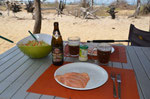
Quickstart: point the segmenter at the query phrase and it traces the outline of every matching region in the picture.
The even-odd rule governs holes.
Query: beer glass
[[[72,57],[77,56],[79,55],[79,50],[80,42],[80,38],[77,36],[73,36],[75,37],[69,37],[68,40],[69,52],[70,56],[74,56]]]
[[[101,43],[97,45],[97,53],[98,61],[100,64],[101,65],[107,65],[109,61],[111,52],[112,46],[107,43]]]

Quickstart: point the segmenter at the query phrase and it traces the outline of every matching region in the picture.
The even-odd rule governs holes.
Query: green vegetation
[[[144,4],[146,5],[141,6],[141,11],[140,11],[142,15],[146,15],[150,14],[150,4],[148,5]]]

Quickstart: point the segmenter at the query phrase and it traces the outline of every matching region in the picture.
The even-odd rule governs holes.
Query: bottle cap
[[[80,48],[83,49],[88,49],[88,46],[86,45],[80,45]]]

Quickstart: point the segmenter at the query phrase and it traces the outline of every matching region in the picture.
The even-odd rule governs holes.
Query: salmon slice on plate
[[[87,84],[90,79],[88,74],[87,73],[83,73],[69,72],[71,73],[66,73],[63,75],[56,75],[55,78],[60,82],[67,86],[78,88],[85,88]]]

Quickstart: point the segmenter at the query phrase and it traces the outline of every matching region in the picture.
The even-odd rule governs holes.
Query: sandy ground
[[[150,18],[148,17],[141,17],[137,19],[132,18],[128,19],[127,16],[116,16],[118,17],[114,20],[111,19],[111,17],[99,17],[99,19],[89,19],[87,20],[79,18],[75,18],[74,16],[68,16],[64,15],[61,17],[53,14],[48,13],[44,14],[43,15],[42,26],[41,33],[46,33],[52,35],[53,27],[53,22],[58,21],[60,25],[60,31],[62,35],[64,41],[65,39],[66,41],[69,36],[80,36],[82,42],[83,41],[84,41],[96,39],[117,39],[115,40],[121,39],[128,39],[129,27],[131,23],[135,25],[138,28],[145,30],[149,30],[149,22]],[[13,13],[10,13],[10,16],[7,16],[7,14],[8,13],[0,11],[3,13],[3,16],[0,16],[0,35],[1,35],[8,38],[12,40],[16,43],[23,38],[27,36],[29,36],[28,30],[32,31],[34,26],[34,20],[32,20],[32,16],[30,13],[24,12],[20,12],[16,14],[17,18],[15,17],[14,17]],[[9,49],[14,46],[16,45],[14,44],[13,44],[3,40],[4,39],[0,39],[0,54],[1,54]]]

